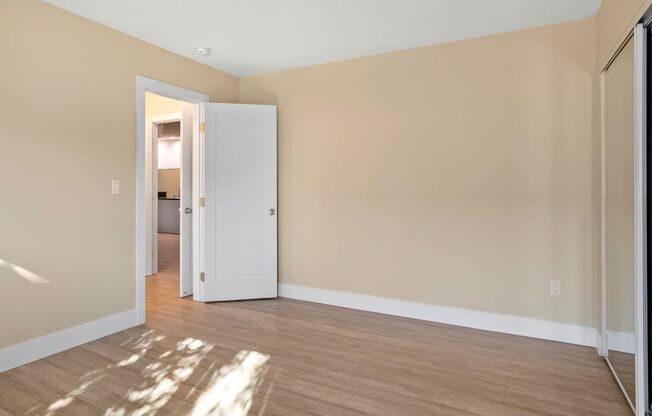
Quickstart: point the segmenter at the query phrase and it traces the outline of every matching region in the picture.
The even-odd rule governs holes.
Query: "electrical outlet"
[[[553,296],[561,296],[561,282],[556,280],[551,280],[550,283],[550,295]]]

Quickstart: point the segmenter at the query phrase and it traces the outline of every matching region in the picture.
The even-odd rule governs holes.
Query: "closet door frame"
[[[636,348],[635,367],[636,393],[635,414],[645,415],[649,408],[648,389],[647,352],[647,185],[646,181],[647,173],[646,153],[647,133],[647,26],[640,22],[634,29],[635,65],[635,165],[635,308]]]

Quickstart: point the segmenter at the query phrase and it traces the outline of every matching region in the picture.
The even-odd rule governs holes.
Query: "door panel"
[[[202,111],[205,128],[200,154],[203,159],[200,180],[205,202],[199,222],[203,233],[200,243],[203,249],[200,262],[204,273],[201,300],[210,301],[277,297],[276,242],[277,227],[276,204],[276,106],[229,104],[205,104]]]
[[[193,126],[193,105],[189,103],[184,103],[183,106],[181,120],[181,155],[180,184],[181,191],[180,212],[180,296],[184,297],[193,294],[192,267],[192,162],[193,156],[192,152]]]

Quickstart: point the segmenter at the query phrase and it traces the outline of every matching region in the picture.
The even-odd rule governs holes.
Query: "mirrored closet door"
[[[647,174],[645,165],[646,121],[646,97],[647,39],[650,31],[640,23],[612,59],[602,73],[602,112],[603,198],[602,225],[603,297],[602,352],[618,384],[636,415],[645,415],[649,406],[645,365],[646,359],[647,318],[645,305],[646,263],[645,227],[646,191],[645,178]]]
[[[606,129],[605,154],[606,192],[605,196],[606,226],[605,234],[606,262],[606,317],[608,353],[607,358],[612,369],[633,407],[635,400],[635,280],[634,272],[635,266],[634,252],[635,240],[634,231],[635,215],[634,210],[635,168],[634,163],[635,131],[634,40],[630,39],[613,61],[605,73],[605,125]]]

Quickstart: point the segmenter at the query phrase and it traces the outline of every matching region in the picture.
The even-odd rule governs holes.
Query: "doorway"
[[[152,174],[146,176],[146,193],[149,197],[146,205],[148,238],[146,242],[147,266],[147,276],[153,279],[165,279],[170,289],[184,297],[192,294],[191,242],[192,234],[191,207],[192,196],[191,167],[192,119],[192,104],[184,101],[178,100],[147,92],[145,96],[146,132],[146,170]]]
[[[136,300],[139,324],[145,322],[145,277],[148,271],[162,282],[165,278],[168,286],[179,282],[177,296],[185,297],[191,294],[194,301],[206,302],[269,298],[277,297],[276,106],[240,104],[208,103],[208,97],[174,86],[142,77],[137,77],[137,179]],[[168,154],[175,142],[181,155],[171,159],[180,161],[179,187],[175,193],[175,182],[167,189],[162,189],[163,175],[172,176],[170,172],[160,173],[164,163],[158,159],[157,152]],[[177,243],[172,228],[159,228],[159,216],[164,215],[163,200],[180,204],[170,209],[172,218],[179,214],[179,234]],[[165,103],[159,106],[166,110],[156,115],[147,100]],[[178,261],[173,252],[180,253]]]
[[[198,122],[193,116],[199,103],[208,102],[208,96],[158,81],[139,76],[137,80],[136,113],[137,158],[136,251],[136,301],[139,325],[145,322],[145,279],[159,279],[162,283],[170,286],[170,293],[184,297],[192,294],[192,138],[198,134]]]

